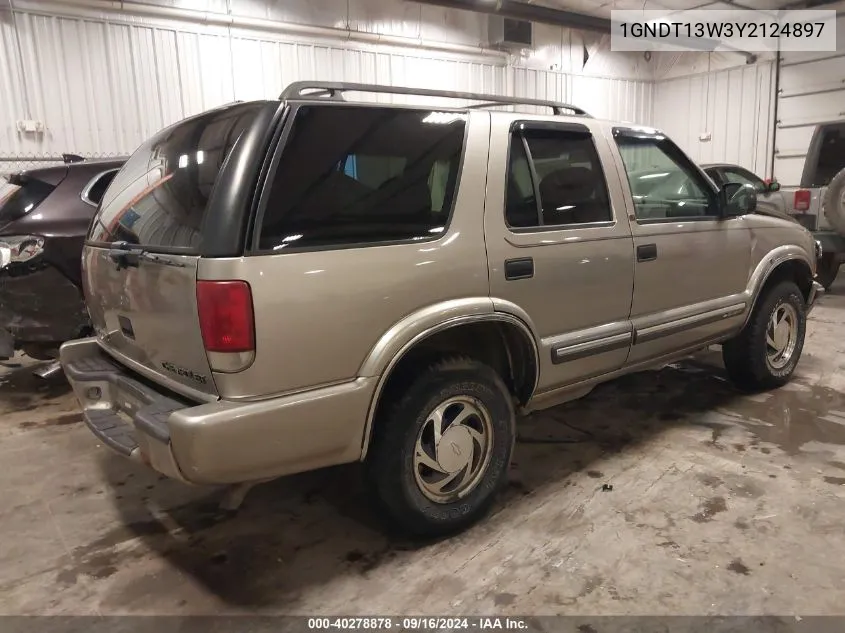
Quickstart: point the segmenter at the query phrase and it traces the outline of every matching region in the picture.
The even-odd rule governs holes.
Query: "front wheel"
[[[764,295],[759,298],[749,321],[739,335],[723,344],[723,358],[726,370],[732,381],[741,388],[749,390],[760,390],[778,387],[788,382],[798,363],[803,347],[806,325],[806,308],[805,301],[797,285],[790,281],[784,281],[774,286]]]
[[[438,362],[419,374],[406,390],[384,405],[377,418],[373,441],[366,463],[368,478],[379,502],[390,518],[406,532],[420,536],[439,536],[458,531],[470,525],[486,513],[506,478],[514,442],[514,412],[510,394],[498,374],[485,364],[465,358],[453,358]]]

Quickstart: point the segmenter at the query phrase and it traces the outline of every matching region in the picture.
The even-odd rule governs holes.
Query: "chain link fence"
[[[32,155],[26,156],[22,155],[18,156],[14,155],[0,155],[0,179],[5,180],[9,175],[28,170],[45,168],[63,164],[66,162],[62,155],[56,155],[36,156]],[[112,153],[84,154],[69,154],[68,156],[78,157],[87,160],[101,160],[122,158],[126,158],[125,154],[117,152]]]

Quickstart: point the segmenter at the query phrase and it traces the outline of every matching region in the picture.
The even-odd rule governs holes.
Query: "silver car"
[[[789,204],[777,181],[770,179],[763,179],[752,172],[738,165],[725,163],[701,165],[705,172],[720,187],[730,183],[734,183],[753,187],[757,194],[757,211],[786,219],[793,219],[787,212],[790,208]]]

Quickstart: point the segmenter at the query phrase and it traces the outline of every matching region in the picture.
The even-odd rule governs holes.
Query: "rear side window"
[[[0,224],[12,222],[30,213],[45,199],[51,194],[55,187],[40,180],[22,177],[18,179],[19,184],[4,184],[0,189]]]
[[[118,170],[112,170],[99,175],[90,181],[81,194],[82,200],[88,204],[95,207],[99,205],[108,187],[116,175]]]
[[[511,140],[506,207],[506,221],[511,228],[526,228],[542,226],[572,226],[613,220],[605,179],[592,138],[588,132],[553,130],[533,130],[529,129],[512,135]]]
[[[279,250],[283,248],[367,244],[437,237],[448,224],[457,185],[465,128],[465,114],[414,109],[320,105],[300,107],[279,162],[262,222],[259,243],[260,250]]]
[[[248,103],[216,109],[178,123],[164,130],[146,142],[134,153],[105,190],[99,212],[89,233],[89,240],[95,242],[125,241],[131,244],[184,251],[195,251],[200,247],[208,202],[218,174],[237,140],[253,121],[263,103]]]

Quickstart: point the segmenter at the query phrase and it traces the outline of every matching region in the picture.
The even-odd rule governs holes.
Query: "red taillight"
[[[795,210],[802,211],[810,210],[811,192],[808,190],[801,189],[794,192],[794,197],[793,206]]]
[[[249,285],[243,281],[197,281],[197,303],[202,336],[206,352],[245,352],[254,350],[254,322],[251,292]]]

